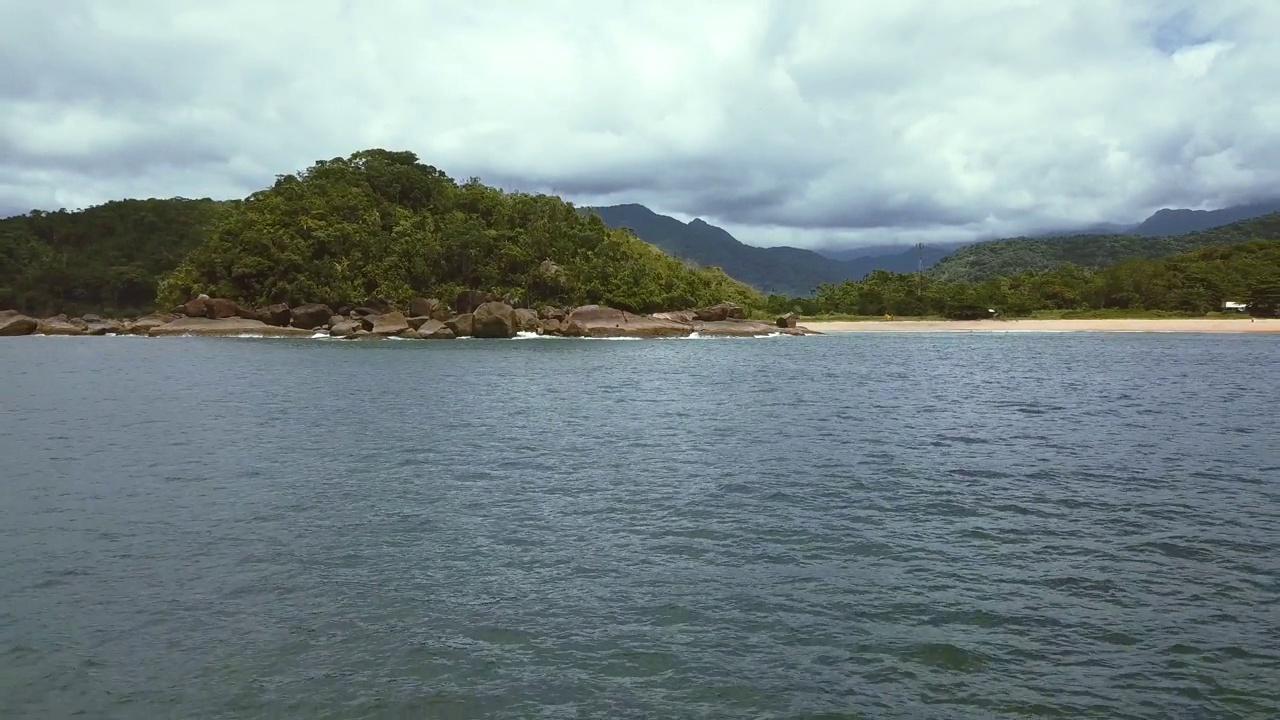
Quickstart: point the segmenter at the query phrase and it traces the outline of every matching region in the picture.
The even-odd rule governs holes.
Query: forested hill
[[[1107,267],[1128,259],[1165,257],[1198,247],[1233,244],[1260,239],[1280,239],[1280,212],[1190,234],[1156,238],[1133,235],[1098,235],[1057,238],[1019,238],[983,242],[961,248],[941,260],[927,272],[940,280],[963,282],[978,282],[995,277],[1006,277],[1028,272],[1049,270],[1068,264],[1089,268]]]
[[[597,303],[639,312],[695,307],[728,301],[752,307],[764,301],[760,294],[714,268],[693,268],[625,231],[611,229],[556,197],[504,192],[474,181],[459,184],[412,153],[373,149],[317,163],[237,202],[174,199],[117,201],[78,212],[35,213],[0,221],[0,308],[13,308],[39,315],[61,312],[132,313],[171,306],[201,292],[250,304],[323,302],[336,306],[378,297],[400,305],[415,296],[449,298],[468,290],[499,294],[525,303],[580,304]]]
[[[0,220],[0,308],[16,308],[35,313],[46,314],[64,310],[104,312],[141,310],[153,306],[160,276],[176,267],[186,254],[201,243],[208,232],[237,202],[174,198],[114,201],[77,212],[33,212]]]
[[[317,163],[299,173],[280,177],[273,186],[250,196],[225,217],[160,285],[160,303],[176,303],[198,292],[252,304],[322,302],[335,307],[375,297],[403,306],[412,296],[450,298],[467,291],[493,293],[531,306],[601,304],[637,312],[694,307],[728,301],[754,306],[760,295],[716,269],[694,269],[625,231],[608,229],[596,216],[584,216],[558,197],[505,192],[473,180],[460,184],[410,153],[373,149]]]
[[[790,247],[755,247],[741,242],[725,230],[698,219],[685,223],[675,218],[657,213],[642,205],[627,204],[583,209],[597,215],[610,227],[631,229],[640,238],[661,248],[668,253],[703,266],[722,267],[725,272],[765,293],[808,297],[819,284],[841,282],[848,279],[859,279],[876,270],[907,272],[916,270],[921,261],[914,247],[903,247],[897,252],[840,260],[805,249]],[[943,250],[925,247],[923,251],[923,264],[927,267],[947,253]]]

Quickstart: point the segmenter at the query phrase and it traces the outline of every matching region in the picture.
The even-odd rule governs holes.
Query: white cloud
[[[410,150],[459,179],[474,175],[507,187],[558,192],[579,203],[640,202],[663,212],[721,223],[746,241],[803,245],[957,239],[1138,219],[1160,206],[1216,207],[1272,195],[1280,174],[1280,101],[1265,80],[1280,73],[1273,37],[1280,33],[1280,5],[1269,0],[1225,0],[1211,5],[1184,0],[1009,0],[852,2],[607,0],[357,2],[337,0],[187,4],[147,0],[0,2],[0,207],[78,207],[124,196],[241,196],[313,161],[372,147]]]

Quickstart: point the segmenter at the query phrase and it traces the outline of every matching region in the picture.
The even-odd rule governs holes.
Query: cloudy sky
[[[870,244],[961,239],[1140,219],[1158,207],[1216,207],[1280,195],[1280,97],[1273,85],[1280,72],[1280,3],[1275,0],[732,0],[375,0],[223,0],[207,3],[161,0],[0,0],[0,212],[82,207],[121,197],[240,197],[312,162],[370,147],[410,150],[459,179],[475,176],[510,189],[554,192],[583,205],[637,202],[682,218],[702,217],[755,244]]]

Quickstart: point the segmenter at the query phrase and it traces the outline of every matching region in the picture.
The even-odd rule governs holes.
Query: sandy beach
[[[1154,332],[1177,333],[1280,333],[1280,319],[1247,319],[1190,318],[1186,319],[1145,319],[1015,320],[947,321],[823,321],[801,322],[803,327],[822,333],[877,332]]]

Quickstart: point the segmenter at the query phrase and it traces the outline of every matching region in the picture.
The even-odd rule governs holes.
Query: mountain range
[[[1280,199],[1213,210],[1161,209],[1137,225],[1106,225],[1073,232],[1039,234],[1034,237],[918,246],[885,245],[857,248],[823,248],[817,251],[791,247],[758,247],[744,244],[724,229],[697,218],[687,223],[637,204],[582,208],[597,215],[610,227],[631,229],[637,236],[670,254],[699,265],[721,267],[726,273],[770,295],[809,296],[819,284],[861,279],[873,271],[912,272],[920,268],[930,268],[947,256],[960,256],[960,262],[952,262],[946,274],[969,275],[972,259],[984,258],[983,269],[974,274],[986,275],[991,266],[984,260],[997,254],[1004,264],[1016,264],[1010,254],[1034,255],[1047,262],[1058,256],[1083,256],[1093,244],[1106,249],[1098,252],[1108,257],[1129,248],[1135,256],[1157,256],[1199,243],[1152,243],[1151,239],[1184,235],[1230,224],[1280,211]],[[1046,249],[1065,241],[1072,250],[1063,254]]]
[[[656,213],[643,205],[626,204],[604,207],[583,208],[598,215],[610,227],[631,229],[642,239],[677,257],[705,266],[718,266],[731,276],[769,294],[809,296],[818,284],[861,278],[877,269],[908,272],[933,265],[953,248],[927,246],[922,248],[899,246],[886,252],[843,259],[830,257],[810,250],[791,247],[757,247],[742,243],[725,230],[699,219],[686,223],[672,217]]]

